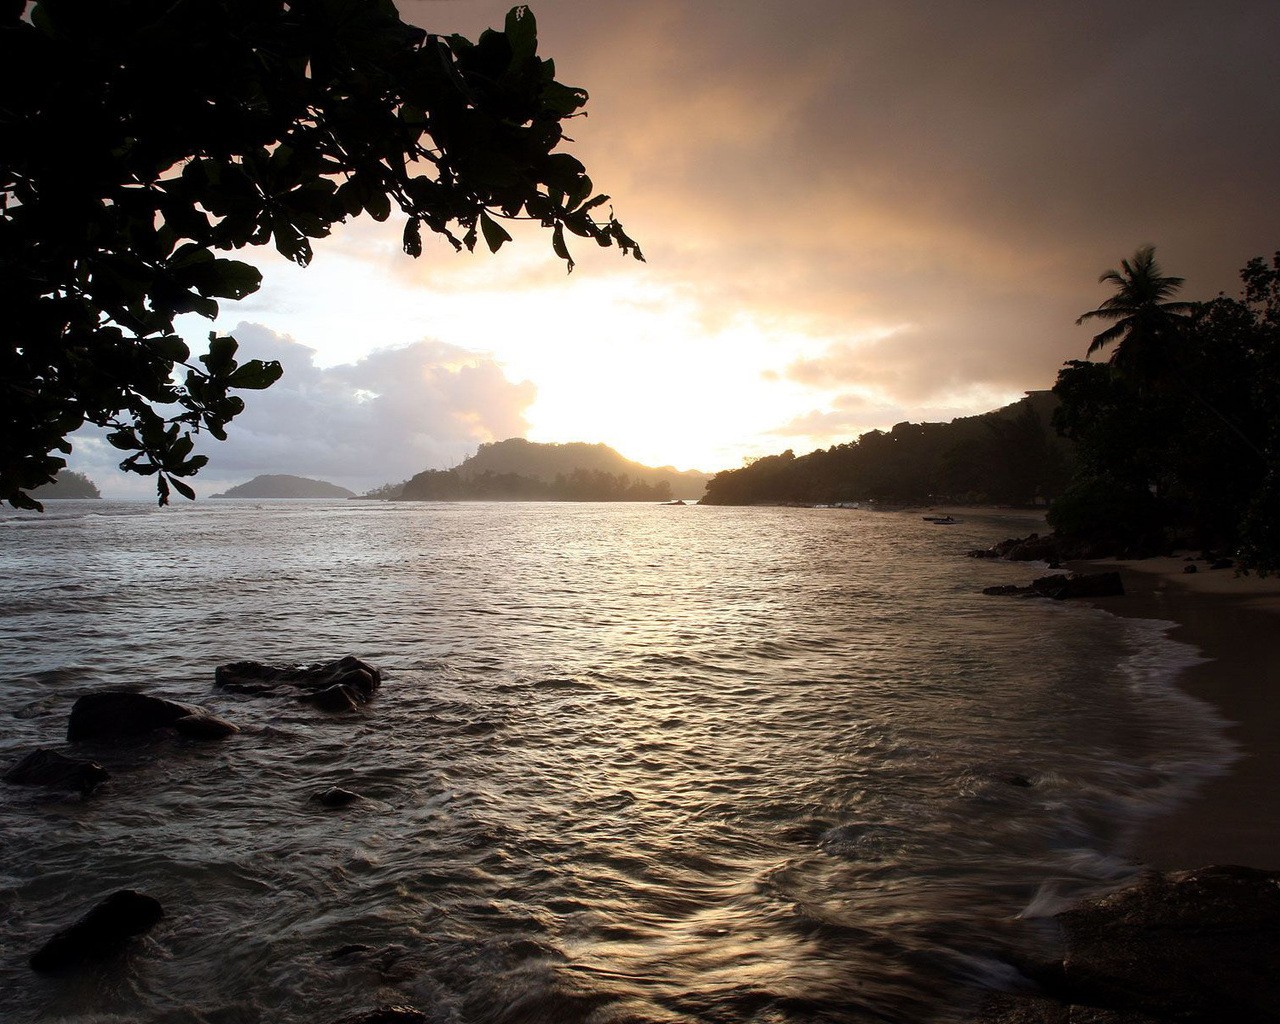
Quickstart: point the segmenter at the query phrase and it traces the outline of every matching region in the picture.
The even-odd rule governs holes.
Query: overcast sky
[[[579,245],[579,269],[567,277],[544,235],[523,231],[499,254],[455,255],[446,244],[430,244],[417,262],[399,252],[399,224],[354,223],[323,243],[306,271],[264,252],[265,288],[245,303],[226,303],[220,329],[235,328],[249,353],[284,360],[287,377],[271,391],[249,396],[251,410],[199,479],[202,494],[264,471],[318,476],[361,489],[456,461],[481,442],[518,434],[545,441],[603,441],[639,461],[712,471],[739,465],[744,456],[830,445],[904,419],[943,419],[993,408],[1050,384],[1064,359],[1082,357],[1091,332],[1073,319],[1106,297],[1097,275],[1150,242],[1167,272],[1185,276],[1188,299],[1237,292],[1237,270],[1251,257],[1280,249],[1280,3],[935,2],[832,0],[542,0],[535,5],[542,54],[556,58],[559,80],[589,89],[589,117],[572,122],[573,148],[647,255],[647,265]],[[435,31],[474,34],[503,20],[506,6],[474,0],[399,1],[405,17]],[[83,445],[72,465],[99,475],[94,445]]]

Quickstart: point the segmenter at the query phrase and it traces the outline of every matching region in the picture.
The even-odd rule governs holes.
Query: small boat
[[[938,525],[951,525],[959,522],[955,518],[949,515],[943,516],[922,516],[923,520]]]
[[[669,501],[661,502],[658,504],[665,506],[684,506],[688,503],[680,499],[674,499]]]

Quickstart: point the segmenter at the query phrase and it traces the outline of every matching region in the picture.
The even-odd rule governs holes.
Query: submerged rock
[[[1087,1021],[1099,1024],[1186,1022],[1193,1024],[1259,1024],[1280,1019],[1280,873],[1233,866],[1215,866],[1187,872],[1153,873],[1135,885],[1082,904],[1057,916],[1066,949],[1061,961],[1023,968],[1042,988],[1033,995],[1006,994],[995,998],[975,1019],[982,1024],[1044,1024],[1061,1021]]]
[[[212,715],[203,708],[132,691],[106,691],[82,696],[75,701],[68,722],[67,740],[74,742],[89,740],[109,741],[144,736],[158,729],[172,729],[188,737],[198,739],[219,739],[239,732],[238,727]]]
[[[87,961],[104,959],[121,951],[130,939],[151,929],[164,916],[160,902],[151,897],[133,890],[120,890],[105,899],[74,924],[56,934],[28,960],[32,969],[41,972],[55,972],[75,967]]]
[[[346,806],[361,799],[358,794],[340,787],[334,786],[322,792],[315,794],[314,799],[327,807],[338,808]]]
[[[80,791],[86,797],[98,786],[110,778],[109,773],[99,764],[90,760],[68,757],[58,752],[42,748],[29,753],[12,766],[3,776],[5,782],[16,785],[40,786],[49,788]]]
[[[337,660],[317,665],[301,665],[278,667],[252,661],[231,663],[219,666],[215,673],[215,685],[226,690],[257,696],[289,696],[312,704],[324,710],[340,712],[356,710],[371,699],[381,683],[381,674],[378,669],[351,655]]]

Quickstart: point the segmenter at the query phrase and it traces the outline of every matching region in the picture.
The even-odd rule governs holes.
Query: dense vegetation
[[[452,471],[427,470],[401,485],[387,485],[367,497],[398,497],[410,500],[544,500],[567,501],[635,501],[670,500],[672,496],[695,497],[701,494],[706,481],[704,474],[649,467],[626,459],[604,444],[567,443],[561,444],[539,443],[516,438],[480,445],[479,450]]]
[[[646,483],[622,474],[613,474],[597,470],[577,469],[568,474],[558,474],[549,481],[513,473],[483,472],[466,476],[455,470],[427,471],[417,475],[404,485],[399,498],[406,500],[520,500],[543,501],[665,501],[671,499],[671,488],[667,482]]]
[[[191,311],[214,319],[221,299],[238,300],[258,290],[262,275],[252,266],[217,254],[267,243],[301,266],[312,259],[312,239],[326,237],[335,224],[364,214],[383,222],[397,210],[404,218],[403,249],[414,258],[423,251],[423,230],[470,250],[481,240],[495,252],[510,238],[500,219],[532,219],[551,231],[553,251],[573,269],[565,232],[641,256],[614,216],[595,220],[607,203],[576,158],[560,151],[563,119],[578,115],[588,94],[556,81],[554,63],[538,57],[535,19],[524,6],[511,10],[503,31],[486,31],[477,40],[429,34],[401,20],[392,0],[43,0],[10,2],[0,5],[0,303],[7,335],[0,347],[0,499],[19,507],[39,507],[30,492],[66,465],[71,433],[87,422],[108,428],[107,440],[124,453],[123,470],[155,476],[161,505],[172,490],[194,497],[187,482],[208,460],[192,453],[197,432],[220,438],[245,405],[235,390],[268,388],[282,373],[275,362],[237,362],[235,339],[211,335],[207,352],[196,359],[174,329],[175,317]]]
[[[1116,286],[1115,296],[1080,319],[1100,317],[1115,323],[1095,339],[1091,352],[1114,343],[1108,363],[1070,361],[1061,370],[1054,390],[1062,402],[1055,419],[1061,431],[1075,442],[1077,456],[1074,480],[1050,511],[1050,522],[1060,536],[1109,552],[1151,553],[1182,545],[1235,553],[1243,567],[1261,572],[1280,570],[1280,252],[1270,260],[1255,257],[1241,272],[1242,294],[1196,303],[1171,301],[1182,279],[1163,275],[1150,247],[1101,277]]]
[[[829,503],[863,501],[894,503],[991,503],[1021,505],[1043,504],[1058,493],[1068,478],[1069,451],[1049,425],[1056,400],[1049,392],[1034,392],[1015,404],[994,412],[944,423],[899,423],[889,431],[874,430],[851,442],[797,457],[791,451],[758,459],[739,469],[720,472],[710,481],[703,503],[727,505],[765,503]]]
[[[101,499],[100,490],[93,481],[81,473],[64,469],[57,473],[53,481],[33,490],[32,495],[39,500],[75,498]]]

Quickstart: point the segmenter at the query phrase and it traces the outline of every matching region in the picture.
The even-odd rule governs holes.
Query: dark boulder
[[[975,1019],[990,1024],[1051,1021],[1166,1022],[1262,1024],[1280,1018],[1280,873],[1230,866],[1167,874],[1153,873],[1135,885],[1090,901],[1057,916],[1066,949],[1062,959],[1026,970],[1040,984],[1040,992],[1025,996],[1013,992],[1000,997]]]
[[[1069,575],[1057,575],[1042,577],[1033,581],[1031,585],[1036,592],[1056,600],[1121,596],[1125,593],[1120,574],[1115,571],[1089,574],[1073,573]]]
[[[351,655],[331,662],[315,665],[299,665],[278,667],[250,661],[225,664],[215,670],[215,685],[230,691],[259,696],[287,696],[306,701],[324,710],[340,712],[354,710],[371,699],[381,683],[381,674],[378,669]]]
[[[1194,564],[1189,564],[1184,566],[1183,570],[1182,570],[1184,574],[1196,574],[1198,571],[1198,567]]]
[[[30,966],[38,972],[55,972],[75,967],[86,961],[105,959],[123,950],[129,939],[150,930],[163,916],[162,906],[154,898],[132,890],[119,890],[96,906],[73,925],[57,933],[29,959]]]
[[[341,808],[361,799],[358,794],[340,787],[335,786],[315,795],[314,799],[325,806],[332,808]]]
[[[35,786],[78,791],[87,796],[98,786],[109,779],[109,774],[100,764],[88,760],[68,757],[55,751],[40,748],[27,754],[8,770],[2,778],[10,784]]]
[[[1012,596],[1022,594],[1034,593],[1030,587],[1023,587],[1013,584],[1005,584],[991,586],[984,588],[982,594],[990,596]]]
[[[328,712],[345,712],[356,711],[367,699],[361,692],[346,684],[336,684],[325,689],[313,692],[307,692],[299,695],[299,699]]]
[[[82,696],[75,701],[69,718],[67,739],[74,742],[87,740],[106,741],[143,737],[159,729],[172,729],[192,738],[203,739],[218,739],[239,732],[237,727],[213,716],[202,708],[132,691],[106,691]]]

